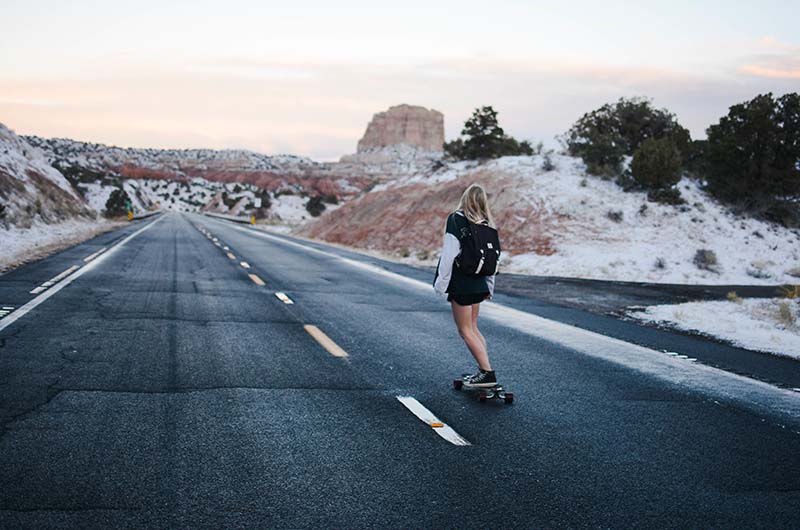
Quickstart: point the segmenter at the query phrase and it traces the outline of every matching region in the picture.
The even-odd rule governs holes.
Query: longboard
[[[453,388],[456,390],[478,390],[478,395],[479,401],[483,402],[494,399],[501,399],[507,404],[513,403],[514,395],[512,392],[508,392],[498,383],[491,387],[470,387],[465,385],[465,379],[472,374],[463,374],[461,378],[453,380]]]

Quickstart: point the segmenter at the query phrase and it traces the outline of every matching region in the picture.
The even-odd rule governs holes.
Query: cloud
[[[751,57],[747,64],[776,71],[742,69],[735,83],[728,74],[701,68],[692,70],[604,65],[581,60],[562,61],[540,58],[509,60],[486,58],[410,62],[405,64],[350,61],[220,59],[150,65],[131,61],[115,62],[102,70],[40,79],[0,77],[0,120],[23,133],[64,137],[136,147],[175,147],[246,148],[269,153],[288,152],[331,160],[355,150],[356,143],[374,113],[400,103],[418,104],[445,112],[447,138],[454,138],[475,106],[492,105],[500,112],[501,123],[510,134],[528,139],[549,141],[587,111],[624,96],[651,96],[656,106],[669,108],[697,136],[727,112],[728,106],[795,81],[784,74],[798,70],[798,64],[787,61],[785,51]]]
[[[746,63],[738,68],[738,72],[748,76],[782,80],[789,80],[800,79],[800,47],[782,42],[768,36],[761,39],[760,44],[770,52],[752,56],[746,59]]]

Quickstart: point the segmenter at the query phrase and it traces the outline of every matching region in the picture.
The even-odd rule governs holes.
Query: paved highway
[[[482,309],[481,327],[500,378],[516,395],[515,404],[485,403],[450,387],[453,377],[474,367],[453,326],[448,304],[433,294],[426,278],[327,248],[196,215],[169,214],[126,227],[0,277],[0,345],[0,528],[463,528],[798,527],[800,519],[800,394],[642,345],[535,315],[522,299],[500,296]]]

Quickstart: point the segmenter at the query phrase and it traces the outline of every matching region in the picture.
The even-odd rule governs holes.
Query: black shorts
[[[479,303],[483,301],[490,295],[489,291],[484,293],[452,293],[448,294],[447,301],[453,301],[457,304],[461,306],[467,306]]]

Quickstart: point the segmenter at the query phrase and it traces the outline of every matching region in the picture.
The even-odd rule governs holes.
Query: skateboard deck
[[[494,399],[501,399],[507,404],[513,403],[514,398],[514,394],[505,390],[502,385],[498,383],[491,387],[470,387],[465,384],[465,380],[470,374],[463,374],[461,378],[453,380],[453,388],[456,390],[478,390],[478,399],[482,402]]]

